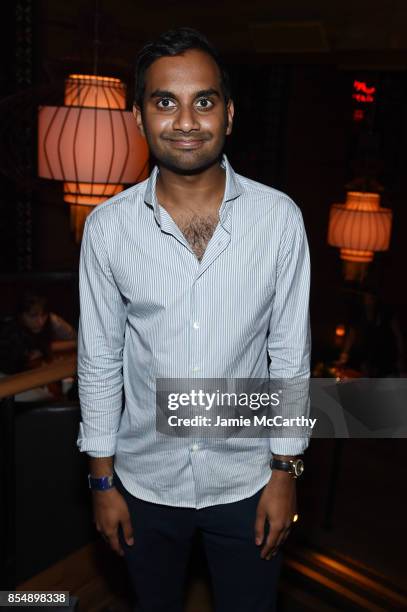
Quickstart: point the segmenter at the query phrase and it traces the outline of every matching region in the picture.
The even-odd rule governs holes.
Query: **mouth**
[[[205,140],[201,139],[168,139],[172,146],[176,148],[185,149],[193,149],[201,147],[204,144]]]

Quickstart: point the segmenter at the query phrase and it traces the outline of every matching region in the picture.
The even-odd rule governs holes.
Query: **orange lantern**
[[[338,324],[335,329],[335,334],[337,338],[342,338],[344,337],[346,333],[346,329],[344,325],[342,324]]]
[[[85,220],[92,208],[122,190],[126,183],[134,184],[148,177],[148,149],[146,141],[141,135],[131,112],[125,111],[126,103],[126,87],[120,79],[93,75],[80,75],[72,74],[66,80],[64,106],[43,106],[38,109],[38,173],[40,177],[64,181],[64,201],[70,204],[71,216],[71,228],[75,234],[76,240],[80,241]]]
[[[328,245],[339,247],[341,259],[352,262],[368,263],[373,260],[374,252],[388,250],[390,240],[392,220],[392,213],[390,209],[380,207],[380,195],[376,193],[349,191],[347,196],[345,204],[332,204],[330,212],[328,235]]]

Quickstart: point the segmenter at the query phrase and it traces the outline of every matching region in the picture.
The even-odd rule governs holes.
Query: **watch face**
[[[301,476],[304,470],[304,462],[300,459],[299,459],[294,462],[294,468],[295,474],[297,477]]]

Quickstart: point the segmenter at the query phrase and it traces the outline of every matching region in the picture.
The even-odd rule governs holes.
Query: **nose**
[[[200,125],[195,114],[194,110],[187,106],[180,108],[176,116],[173,127],[177,130],[188,133],[194,130],[200,130]]]

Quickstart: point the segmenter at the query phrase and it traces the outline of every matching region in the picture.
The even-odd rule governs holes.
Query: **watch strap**
[[[293,472],[293,466],[291,462],[289,461],[285,461],[273,458],[270,463],[270,467],[273,469],[276,469],[289,472]]]
[[[270,467],[273,471],[273,469],[281,470],[285,471],[290,474],[293,478],[297,478],[303,474],[304,468],[304,464],[302,459],[298,458],[287,461],[276,459],[273,457],[270,462]]]
[[[89,487],[91,490],[102,491],[108,490],[114,487],[114,479],[113,475],[105,476],[96,478],[92,477],[89,473],[88,477]]]

